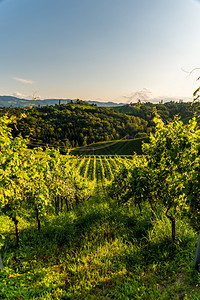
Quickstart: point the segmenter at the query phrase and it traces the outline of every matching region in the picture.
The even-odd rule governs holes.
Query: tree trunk
[[[151,200],[149,200],[150,208],[151,206],[152,219],[154,219],[155,215],[155,207],[154,209],[153,204]]]
[[[38,225],[38,230],[39,232],[41,227],[40,220],[39,211],[37,207],[35,208],[36,212],[36,218]]]
[[[140,203],[139,202],[137,203],[140,211],[140,215],[142,211]]]
[[[79,203],[79,196],[78,198],[77,194],[75,194],[75,201],[77,206]]]
[[[18,223],[19,221],[15,218],[17,217],[13,217],[12,219],[15,225],[16,239],[16,246],[20,245],[19,244],[19,232]]]
[[[59,199],[57,195],[55,198],[55,209],[57,215],[59,212]]]
[[[60,210],[62,214],[63,208],[63,197],[61,197],[60,202]]]
[[[66,196],[65,198],[65,202],[67,209],[68,212],[69,210],[69,206],[68,201]]]
[[[171,217],[172,227],[172,240],[174,243],[175,239],[175,217]]]
[[[171,216],[168,215],[168,212],[169,208],[167,208],[166,215],[170,220],[171,221],[172,229],[172,240],[174,243],[175,239],[175,217]]]

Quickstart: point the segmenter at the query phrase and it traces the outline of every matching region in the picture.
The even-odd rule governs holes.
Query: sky
[[[154,102],[161,100],[177,100],[192,101],[192,94],[200,84],[197,80],[200,74],[200,7],[200,0],[55,0],[0,0],[0,95],[9,95],[29,99],[34,96],[40,98],[75,99],[122,102],[127,103],[141,100]]]

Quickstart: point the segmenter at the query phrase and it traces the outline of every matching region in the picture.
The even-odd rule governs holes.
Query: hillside
[[[12,133],[14,137],[20,135],[29,140],[29,147],[35,147],[40,146],[42,147],[59,148],[62,153],[66,153],[70,149],[86,146],[100,142],[107,142],[103,145],[89,146],[90,151],[85,149],[74,150],[71,152],[77,154],[83,150],[85,154],[91,153],[102,154],[133,154],[133,152],[141,153],[141,145],[140,140],[128,143],[123,141],[117,142],[116,146],[107,146],[119,140],[142,138],[147,137],[152,132],[154,132],[155,126],[154,120],[155,109],[165,123],[173,119],[175,115],[179,115],[182,120],[187,121],[194,115],[196,108],[189,103],[176,103],[172,102],[155,104],[149,103],[139,103],[115,107],[100,107],[81,100],[76,100],[75,102],[71,101],[67,104],[57,103],[59,104],[33,107],[7,107],[0,109],[0,115],[16,116],[15,124],[11,125],[13,130]],[[97,147],[101,147],[100,149],[92,150]]]
[[[21,108],[5,108],[0,110],[0,115],[16,116],[16,123],[12,126],[13,130],[12,132],[14,137],[21,135],[25,138],[28,138],[30,146],[43,146],[47,145],[51,147],[59,147],[63,152],[70,148],[82,146],[102,141],[117,140],[129,136],[129,138],[133,138],[140,133],[144,133],[147,132],[147,122],[138,117],[125,115],[125,114],[114,112],[112,109],[104,107],[98,107],[82,101],[78,101],[80,102],[52,106]]]
[[[70,150],[70,154],[75,155],[132,155],[135,153],[139,154],[138,155],[142,154],[142,143],[148,141],[148,138],[139,138],[135,139],[125,140],[120,140],[105,142],[101,142],[93,144],[91,144],[87,146],[74,149]]]

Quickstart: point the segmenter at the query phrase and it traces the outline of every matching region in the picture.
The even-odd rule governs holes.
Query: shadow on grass
[[[20,243],[18,247],[15,246],[16,242],[14,233],[5,232],[6,240],[5,244],[2,250],[3,256],[17,257],[24,260],[45,255],[52,255],[57,253],[63,246],[67,247],[73,251],[81,247],[85,242],[84,237],[89,236],[91,231],[92,231],[96,228],[100,227],[105,217],[105,213],[100,211],[92,210],[83,213],[83,210],[77,210],[77,217],[75,214],[75,219],[71,218],[69,213],[63,213],[57,216],[53,216],[44,222],[41,222],[41,229],[42,230],[38,231],[36,225],[20,230]],[[13,252],[16,255],[12,255]]]
[[[153,264],[159,264],[164,266],[165,270],[163,277],[160,275],[163,269],[158,271],[160,278],[165,280],[167,276],[172,274],[177,268],[178,259],[184,264],[184,257],[180,255],[181,251],[189,251],[190,237],[186,238],[173,244],[169,236],[154,239],[150,241],[148,235],[152,227],[151,212],[146,210],[141,214],[132,207],[121,208],[112,203],[106,206],[99,202],[94,206],[92,202],[77,208],[75,212],[67,213],[63,213],[58,216],[51,217],[42,227],[39,233],[34,226],[21,231],[21,244],[17,249],[13,249],[11,240],[5,246],[3,250],[3,255],[10,266],[10,268],[25,277],[18,277],[18,285],[14,279],[10,281],[18,289],[20,285],[24,286],[24,294],[27,290],[27,282],[34,282],[34,286],[38,286],[34,293],[34,287],[28,299],[42,292],[40,283],[44,277],[49,275],[47,268],[55,268],[55,273],[68,274],[71,280],[71,284],[51,281],[43,284],[44,291],[53,295],[55,289],[61,289],[65,291],[60,299],[99,299],[116,299],[117,295],[116,286],[121,296],[124,292],[125,297],[129,297],[134,294],[134,288],[138,288],[139,280],[132,275],[139,269],[138,276],[141,276],[142,270],[150,270]],[[74,291],[76,287],[80,273],[84,263],[78,261],[79,255],[84,259],[88,255],[96,253],[99,246],[103,247],[106,243],[111,245],[116,239],[120,239],[122,252],[124,246],[124,252],[114,257],[108,259],[110,263],[119,274],[105,275],[105,280],[99,279],[91,289],[77,292],[77,298],[70,296],[69,290]],[[126,269],[127,275],[133,284],[127,283],[127,292],[123,285],[126,281],[125,277],[120,275],[121,265]],[[192,273],[193,279],[193,283],[198,281],[199,277]],[[103,253],[97,253],[100,261],[104,259]],[[137,245],[133,248],[125,247],[128,243]],[[98,265],[91,261],[92,267],[98,269]],[[108,251],[112,252],[112,246]],[[7,284],[9,284],[9,280],[6,278]],[[142,294],[138,292],[140,298]]]
[[[151,221],[148,214],[140,215],[133,209],[128,208],[128,210],[133,210],[127,216],[124,209],[113,204],[102,207],[102,203],[100,202],[95,206],[94,205],[90,207],[90,203],[82,205],[73,212],[73,218],[68,211],[57,216],[53,216],[41,222],[41,231],[37,230],[36,224],[26,228],[20,231],[20,245],[15,250],[15,238],[14,234],[7,239],[4,247],[2,250],[3,256],[7,254],[12,256],[13,251],[21,259],[23,256],[23,260],[30,259],[33,257],[37,257],[56,254],[60,248],[65,247],[72,251],[78,251],[82,249],[88,241],[97,247],[107,241],[122,237],[122,238],[131,243],[135,239],[139,239],[141,240],[146,238],[148,231],[151,227]]]

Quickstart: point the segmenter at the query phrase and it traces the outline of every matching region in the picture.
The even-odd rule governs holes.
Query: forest
[[[34,108],[24,108],[2,109],[0,114],[16,115],[16,122],[13,128],[13,135],[17,137],[20,133],[25,138],[29,139],[31,144],[51,145],[58,146],[63,150],[74,147],[83,146],[96,142],[118,139],[122,138],[127,135],[134,137],[137,133],[146,131],[147,122],[141,118],[114,112],[108,108],[100,108],[88,104],[82,103],[80,104],[67,104]]]
[[[41,146],[58,147],[64,154],[69,149],[92,144],[98,142],[116,140],[122,139],[145,138],[155,129],[155,124],[153,121],[155,108],[165,123],[173,119],[174,115],[179,115],[181,119],[186,121],[194,115],[196,108],[189,103],[181,102],[171,102],[155,104],[149,103],[139,103],[110,108],[106,107],[98,107],[79,100],[74,103],[46,106],[42,107],[16,108],[0,108],[0,116],[6,115],[11,116],[15,116],[15,122],[11,125],[13,138],[19,135],[29,140],[30,147]]]
[[[198,265],[194,265],[194,257],[198,238],[200,207],[199,197],[200,191],[200,130],[197,116],[192,116],[185,124],[184,119],[188,117],[186,113],[182,115],[183,120],[177,116],[166,122],[154,111],[154,130],[150,133],[148,141],[142,143],[143,155],[88,155],[74,156],[69,154],[63,155],[58,149],[39,147],[30,148],[26,140],[19,134],[15,135],[12,131],[16,130],[21,111],[17,114],[2,115],[0,119],[0,142],[1,146],[0,157],[0,220],[1,224],[0,239],[0,250],[3,266],[0,271],[0,299],[199,299],[200,274],[198,270]],[[45,107],[46,111],[62,112],[63,107]]]

